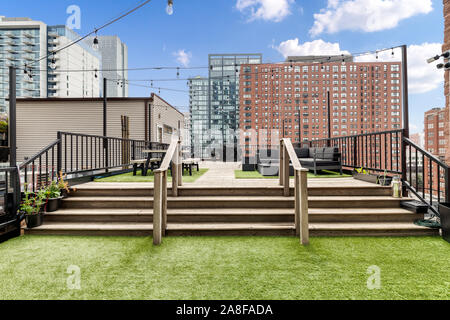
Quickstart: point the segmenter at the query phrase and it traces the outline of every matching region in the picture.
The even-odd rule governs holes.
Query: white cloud
[[[310,33],[313,37],[325,32],[332,34],[344,30],[372,32],[395,28],[400,21],[419,14],[427,14],[433,10],[431,0],[328,0],[328,4],[327,8],[321,10],[320,13],[314,14],[315,21]]]
[[[320,39],[300,44],[298,38],[292,39],[282,42],[277,46],[272,47],[279,51],[285,58],[289,56],[322,55],[332,55],[349,54],[349,51],[341,50],[339,43],[334,43],[326,42]]]
[[[185,49],[181,49],[177,51],[172,54],[176,57],[176,61],[182,65],[182,66],[187,67],[189,66],[192,56],[191,52],[186,52]]]
[[[241,12],[250,14],[249,21],[257,20],[259,19],[268,21],[279,22],[283,20],[286,17],[291,14],[290,6],[295,0],[237,0],[236,8]]]
[[[437,70],[435,64],[429,64],[425,61],[430,57],[434,56],[442,51],[442,44],[438,43],[424,43],[420,45],[410,45],[408,48],[408,76],[409,92],[413,94],[419,94],[428,92],[436,89],[443,84],[444,78],[443,71]],[[399,48],[394,50],[394,57],[392,57],[392,51],[390,50],[379,53],[379,61],[384,61],[388,62],[397,61],[401,61],[401,50]],[[355,61],[359,62],[370,61],[375,61],[377,55],[364,55],[366,56],[356,57]]]

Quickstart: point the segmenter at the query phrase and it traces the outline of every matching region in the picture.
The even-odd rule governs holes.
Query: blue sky
[[[264,62],[282,62],[285,54],[308,53],[363,52],[405,44],[412,46],[410,52],[410,75],[411,79],[410,114],[412,131],[420,131],[423,127],[423,113],[431,107],[444,107],[443,74],[432,65],[424,64],[424,59],[439,53],[439,45],[443,40],[443,27],[442,0],[391,0],[391,8],[382,0],[175,0],[173,16],[165,14],[166,0],[153,0],[145,7],[121,21],[103,30],[100,34],[117,35],[129,46],[129,67],[179,66],[183,63],[192,67],[207,66],[208,53],[262,53]],[[82,35],[87,33],[140,2],[136,0],[123,0],[119,1],[103,0],[90,1],[82,0],[32,0],[10,1],[2,0],[0,15],[29,17],[50,24],[65,24],[68,17],[67,7],[74,4],[81,8],[81,30],[75,30]],[[153,79],[176,78],[176,71],[140,71],[129,73],[129,79]],[[169,102],[186,110],[188,105],[188,92],[162,91],[161,95]],[[154,82],[155,86],[187,90],[186,81]],[[151,89],[130,86],[130,96],[148,96]],[[206,69],[181,71],[181,78],[208,74]],[[183,61],[176,55],[181,51],[186,54]]]

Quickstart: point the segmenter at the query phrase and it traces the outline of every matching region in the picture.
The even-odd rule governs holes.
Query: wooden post
[[[160,245],[162,236],[161,234],[162,228],[162,189],[161,191],[162,183],[162,173],[158,171],[155,171],[154,176],[154,194],[153,217],[153,245]]]
[[[162,181],[161,185],[162,191],[162,195],[161,199],[162,205],[162,224],[161,222],[162,228],[162,236],[166,236],[167,232],[167,171],[162,172]]]
[[[300,241],[302,245],[309,245],[309,228],[308,205],[308,197],[307,174],[308,170],[300,170],[300,184],[299,182],[300,189],[300,196],[299,194],[300,200]]]
[[[283,192],[285,197],[289,197],[290,193],[290,166],[289,168],[290,159],[287,148],[286,147],[284,143],[283,152],[284,153],[283,158],[284,162],[283,167],[283,171],[284,179],[283,177],[284,186],[284,190]]]
[[[178,182],[178,186],[182,186],[183,184],[183,174],[182,159],[182,155],[181,140],[179,140],[178,143],[178,151],[177,149],[178,155],[178,175],[179,173]]]
[[[283,140],[280,141],[279,160],[279,182],[280,186],[283,186],[284,184],[284,145]]]
[[[300,216],[301,212],[300,201],[301,201],[300,196],[300,188],[301,172],[297,170],[295,170],[295,221],[295,226],[296,236],[300,236]]]

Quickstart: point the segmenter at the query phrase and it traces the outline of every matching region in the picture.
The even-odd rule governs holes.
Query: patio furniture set
[[[295,148],[295,151],[301,163],[302,167],[314,172],[315,176],[321,170],[338,170],[342,176],[341,154],[338,147],[326,147],[324,148]],[[255,169],[264,176],[277,176],[279,173],[280,155],[278,149],[264,149],[266,150],[261,150],[257,153],[255,164],[243,163],[243,171],[254,171]],[[292,165],[290,165],[290,175],[294,175],[294,171]]]
[[[131,163],[133,166],[133,175],[136,176],[139,169],[142,176],[148,176],[148,170],[152,171],[156,169],[160,168],[162,161],[164,157],[168,150],[143,150],[143,154],[147,154],[147,158],[144,159],[132,160]],[[198,171],[200,170],[199,165],[200,159],[187,158],[182,160],[183,174],[185,170],[192,176],[192,172],[194,167]]]

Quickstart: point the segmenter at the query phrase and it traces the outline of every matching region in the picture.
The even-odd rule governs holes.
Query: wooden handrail
[[[303,246],[309,244],[309,229],[308,206],[308,195],[307,176],[308,170],[302,167],[290,139],[282,139],[280,142],[280,167],[279,171],[280,181],[280,185],[283,186],[283,193],[286,197],[290,196],[290,184],[289,165],[291,162],[294,169],[295,180],[294,185],[295,207],[295,223],[296,235],[300,237],[300,241]]]
[[[181,150],[181,141],[178,139],[173,139],[167,151],[159,169],[154,171],[154,189],[153,212],[153,245],[161,245],[162,237],[166,235],[167,223],[167,173],[170,166],[172,163],[172,197],[178,197],[178,187],[182,185],[182,173]]]
[[[291,162],[293,166],[294,170],[303,170],[308,171],[308,170],[302,167],[300,162],[295,152],[294,148],[290,139],[283,139],[283,144],[284,144],[289,156]]]
[[[159,169],[155,170],[155,172],[159,172],[166,171],[169,169],[170,164],[172,161],[177,150],[178,143],[179,141],[178,139],[174,139],[170,145],[163,160]]]

